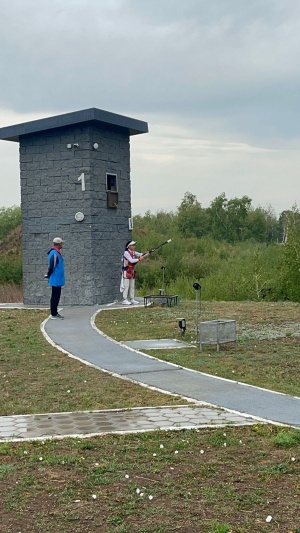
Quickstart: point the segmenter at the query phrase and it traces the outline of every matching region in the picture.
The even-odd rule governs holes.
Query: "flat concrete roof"
[[[148,132],[148,123],[142,121],[95,108],[87,109],[45,118],[0,128],[0,139],[10,141],[19,142],[20,138],[25,135],[68,126],[86,123],[100,123],[116,127],[127,131],[129,135],[136,135]]]

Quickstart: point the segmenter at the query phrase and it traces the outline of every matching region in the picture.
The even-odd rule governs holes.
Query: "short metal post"
[[[200,350],[202,351],[201,339],[201,335],[198,328],[198,321],[200,313],[199,311],[198,298],[199,291],[201,296],[201,285],[199,283],[195,282],[193,285],[194,290],[195,288],[196,294],[196,344],[198,341],[198,336],[199,334],[199,338]],[[200,307],[201,305],[201,297],[200,298]]]

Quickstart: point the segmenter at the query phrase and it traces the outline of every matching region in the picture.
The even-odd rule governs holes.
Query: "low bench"
[[[216,344],[218,352],[221,344],[229,342],[236,342],[236,324],[235,320],[225,320],[221,319],[210,321],[200,322],[197,326],[197,331],[199,336],[200,348],[202,352],[202,345],[211,344]]]
[[[150,304],[154,303],[156,301],[162,305],[166,305],[171,308],[172,304],[177,304],[178,302],[178,295],[169,295],[161,294],[159,295],[150,295],[144,296],[144,306],[146,307]]]

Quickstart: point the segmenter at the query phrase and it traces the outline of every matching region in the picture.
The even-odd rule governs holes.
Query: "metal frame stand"
[[[161,266],[162,274],[162,287],[159,292],[160,292],[160,297],[161,295],[162,299],[161,303],[163,304],[167,303],[166,302],[164,298],[165,294],[165,272],[166,268],[165,266]]]
[[[144,296],[144,306],[146,307],[150,304],[154,304],[154,300],[158,302],[162,305],[166,305],[171,308],[172,304],[177,304],[178,300],[178,295],[171,295],[165,294],[165,272],[166,268],[165,266],[161,266],[162,274],[162,287],[159,291],[159,295],[154,295],[152,294]]]

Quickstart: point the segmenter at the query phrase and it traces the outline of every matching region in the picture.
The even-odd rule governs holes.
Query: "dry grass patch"
[[[5,284],[0,285],[0,302],[3,303],[18,303],[23,302],[23,291],[21,286],[14,283],[7,283]]]

